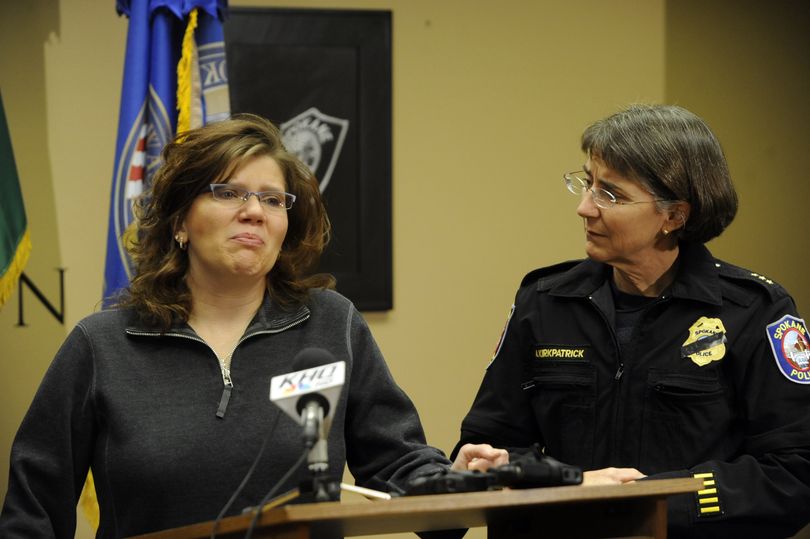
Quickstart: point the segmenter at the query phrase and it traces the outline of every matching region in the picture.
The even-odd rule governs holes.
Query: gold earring
[[[666,237],[669,233],[670,232],[666,229],[661,230]]]
[[[186,249],[186,242],[179,233],[177,234],[176,234],[174,238],[177,242],[179,247],[182,251]]]

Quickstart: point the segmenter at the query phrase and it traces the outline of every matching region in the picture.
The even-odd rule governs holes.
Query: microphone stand
[[[299,497],[303,503],[338,501],[340,497],[341,487],[340,481],[329,476],[328,453],[327,446],[326,427],[323,417],[323,407],[307,406],[305,414],[315,414],[318,426],[316,436],[310,436],[305,430],[304,437],[304,442],[310,449],[307,460],[309,474],[300,480],[299,487]]]
[[[343,483],[329,475],[329,469],[327,443],[327,432],[329,427],[324,420],[324,409],[315,403],[309,403],[302,409],[304,428],[302,435],[305,448],[310,449],[307,455],[308,473],[299,482],[299,488],[280,495],[264,504],[259,511],[263,512],[296,500],[296,503],[313,503],[339,501],[341,491],[347,491],[359,494],[369,499],[391,499],[391,495],[387,493]]]

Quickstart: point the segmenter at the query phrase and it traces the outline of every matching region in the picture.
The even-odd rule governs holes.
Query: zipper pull
[[[229,370],[222,366],[222,375],[224,386],[223,391],[216,415],[219,418],[223,418],[225,414],[231,395],[233,384],[230,375]]]
[[[614,380],[618,381],[622,377],[624,370],[624,364],[620,362],[618,369],[615,374],[614,379]]]

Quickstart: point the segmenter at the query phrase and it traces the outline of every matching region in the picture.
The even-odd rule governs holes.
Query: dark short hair
[[[226,182],[234,171],[250,159],[261,156],[271,157],[282,170],[287,190],[296,196],[296,201],[288,213],[288,229],[277,260],[267,277],[268,291],[275,302],[285,307],[304,302],[310,287],[333,287],[334,279],[329,275],[307,273],[314,269],[329,238],[330,224],[320,195],[318,182],[308,167],[284,148],[280,131],[268,120],[252,114],[239,114],[227,120],[211,124],[179,134],[161,153],[162,163],[152,179],[151,189],[135,204],[138,223],[137,239],[130,248],[135,270],[126,295],[120,305],[133,305],[147,322],[167,330],[173,322],[187,320],[191,310],[191,294],[184,280],[189,266],[187,252],[180,249],[174,239],[175,233],[187,214],[194,200],[208,189],[209,184]]]
[[[703,120],[683,107],[663,105],[633,105],[589,126],[582,135],[581,147],[583,151],[602,160],[611,169],[639,182],[651,193],[663,199],[687,201],[691,207],[690,216],[679,236],[684,241],[704,243],[720,235],[735,217],[738,205],[738,198],[730,177],[727,161],[718,139]]]

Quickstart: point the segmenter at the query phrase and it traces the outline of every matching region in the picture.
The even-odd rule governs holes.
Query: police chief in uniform
[[[705,122],[679,106],[634,105],[589,126],[583,134],[584,170],[563,175],[567,190],[580,197],[577,214],[583,218],[587,259],[534,270],[522,280],[506,328],[469,413],[462,422],[460,444],[486,442],[509,449],[512,456],[537,443],[548,456],[584,469],[585,484],[621,483],[646,478],[700,477],[706,486],[699,493],[669,497],[669,533],[671,537],[789,537],[810,521],[810,347],[806,326],[787,291],[768,278],[714,258],[703,244],[719,235],[736,216],[737,198],[720,144]]]

